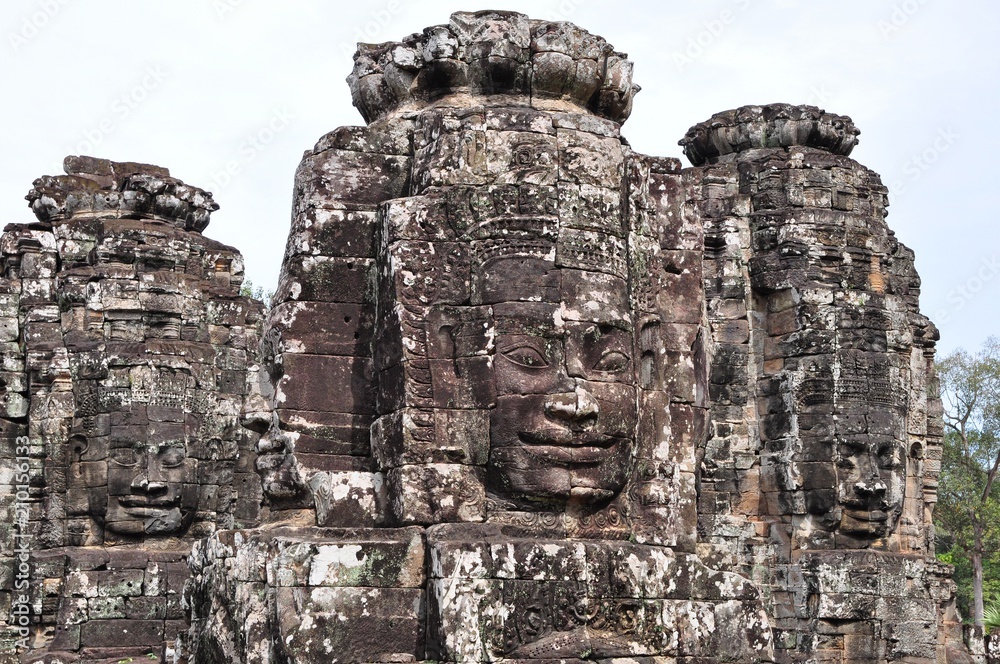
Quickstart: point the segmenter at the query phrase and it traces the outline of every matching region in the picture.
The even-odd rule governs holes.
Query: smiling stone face
[[[151,422],[145,407],[134,405],[123,409],[120,415],[122,424],[112,425],[107,460],[108,494],[104,522],[106,531],[122,535],[166,535],[182,532],[190,524],[198,505],[198,460],[189,456],[188,449],[197,443],[199,419],[177,407],[159,407]]]
[[[872,539],[884,536],[893,529],[903,507],[905,480],[905,452],[901,443],[890,440],[843,441],[838,445],[837,478],[838,502],[842,509],[840,517],[840,531],[853,537],[864,539]]]
[[[489,489],[517,502],[530,504],[575,502],[587,504],[602,503],[614,498],[625,485],[634,441],[637,418],[633,355],[634,339],[624,283],[614,280],[599,292],[564,288],[560,302],[499,302],[493,306],[496,335],[495,371],[498,401],[491,415],[491,447],[488,466]],[[551,276],[534,284],[540,291],[552,284]],[[505,273],[503,266],[493,266],[493,279]],[[523,279],[518,282],[521,287],[532,285]],[[565,274],[566,282],[573,282],[572,275]],[[520,262],[510,261],[510,268]]]

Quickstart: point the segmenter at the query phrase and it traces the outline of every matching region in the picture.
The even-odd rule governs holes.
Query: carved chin
[[[300,496],[306,489],[293,456],[289,454],[270,454],[257,457],[256,467],[261,479],[263,492],[272,498],[281,499],[291,499]]]
[[[145,533],[151,535],[156,535],[173,533],[182,529],[184,520],[180,510],[177,507],[163,514],[153,515],[146,520],[144,524]]]
[[[600,461],[588,459],[584,462],[573,463],[568,459],[538,456],[538,448],[529,449],[524,447],[494,449],[491,453],[488,480],[493,489],[515,500],[530,502],[538,501],[571,502],[590,504],[605,502],[615,497],[624,485],[627,473],[627,445],[619,444],[620,448],[610,455],[603,454]]]

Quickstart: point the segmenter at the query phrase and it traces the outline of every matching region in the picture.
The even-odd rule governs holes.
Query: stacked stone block
[[[323,137],[312,151],[306,154],[296,174],[292,223],[286,253],[265,336],[267,395],[269,410],[276,414],[260,445],[259,465],[272,498],[271,515],[279,519],[291,510],[314,506],[320,513],[320,525],[374,525],[383,521],[384,476],[374,472],[369,430],[375,416],[375,368],[371,356],[375,320],[375,230],[377,209],[383,201],[405,195],[409,191],[411,128],[405,123],[381,128],[342,128]]]
[[[240,296],[240,255],[200,236],[215,205],[210,195],[149,166],[70,157],[66,176],[39,179],[28,197],[40,223],[9,228],[0,241],[0,388],[3,394],[0,505],[15,525],[0,549],[9,615],[2,652],[16,652],[22,611],[33,647],[21,661],[118,661],[139,656],[192,662],[627,661],[708,664],[718,662],[987,662],[981,639],[961,629],[949,568],[934,560],[932,515],[941,460],[941,406],[933,365],[936,328],[920,314],[913,256],[885,226],[886,191],[877,175],[849,157],[859,133],[850,119],[807,106],[747,106],[695,125],[681,143],[693,165],[634,153],[619,132],[637,91],[627,56],[577,26],[487,10],[464,14],[395,43],[360,45],[348,84],[368,126],[335,129],[306,153],[296,174],[291,227],[275,301],[262,330],[260,305]],[[37,543],[21,564],[19,541]]]
[[[189,542],[223,528],[256,524],[261,504],[260,479],[254,471],[249,432],[240,426],[248,385],[248,369],[257,359],[262,305],[239,295],[244,265],[237,251],[201,236],[215,205],[210,194],[180,182],[160,167],[68,156],[65,175],[39,178],[27,198],[39,222],[8,226],[0,243],[8,305],[10,378],[4,381],[6,460],[27,471],[6,478],[4,496],[26,552],[30,584],[5,600],[5,612],[31,605],[28,625],[16,614],[16,645],[33,647],[27,658],[58,652],[63,659],[91,661],[140,653],[161,658],[180,630],[179,599]],[[147,568],[161,563],[173,569],[169,589],[157,579],[126,584],[85,581],[122,574],[142,580]],[[9,571],[23,562],[20,552],[4,561]]]
[[[187,632],[184,609],[181,602],[183,587],[189,575],[186,552],[117,551],[113,549],[60,548],[40,552],[34,556],[33,575],[40,587],[34,598],[34,606],[47,628],[46,639],[35,641],[26,661],[118,661],[130,659],[152,662],[170,662],[178,652],[175,646],[176,639]]]
[[[716,345],[712,374],[715,435],[708,442],[703,460],[707,480],[723,479],[729,496],[702,491],[701,525],[719,555],[758,580],[770,598],[780,661],[805,661],[815,650],[844,661],[908,660],[956,638],[953,609],[932,610],[933,602],[875,606],[817,627],[803,556],[817,550],[874,550],[866,560],[889,576],[899,566],[887,551],[913,555],[919,566],[933,550],[931,515],[940,464],[940,406],[931,362],[937,331],[918,311],[919,280],[913,270],[912,255],[885,225],[887,198],[879,177],[848,157],[859,133],[849,119],[813,108],[778,105],[730,110],[692,128],[681,143],[695,166],[690,177],[712,191],[704,195],[703,217],[719,231],[706,247],[708,311],[737,336],[737,346]],[[923,625],[922,637],[903,638],[914,650],[902,652],[884,624],[911,619]],[[842,596],[845,611],[865,593],[849,589]],[[852,562],[832,556],[826,563],[845,572]],[[751,452],[742,458],[732,452],[733,443]]]

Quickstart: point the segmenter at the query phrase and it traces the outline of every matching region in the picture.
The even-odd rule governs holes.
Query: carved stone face
[[[277,414],[270,404],[274,390],[272,378],[267,371],[259,371],[258,380],[250,382],[254,391],[248,396],[242,415],[241,423],[243,427],[252,431],[259,435],[256,445],[257,457],[255,466],[261,478],[263,492],[272,499],[283,500],[298,497],[306,490],[300,470],[293,452],[293,446],[288,434],[281,429]],[[274,369],[273,360],[269,364],[270,369]]]
[[[905,484],[905,451],[902,444],[897,441],[866,441],[841,441],[838,446],[837,475],[838,502],[841,510],[839,531],[861,539],[877,539],[891,532],[902,510]]]
[[[197,420],[180,408],[157,407],[156,420],[152,421],[137,408],[133,407],[127,424],[112,425],[107,460],[108,489],[104,525],[106,531],[126,535],[167,535],[182,532],[190,523],[198,506],[198,461],[189,456],[189,450],[197,441]]]
[[[559,303],[531,302],[495,303],[496,347],[495,371],[498,401],[491,415],[491,445],[487,478],[492,490],[520,503],[602,503],[616,496],[625,484],[637,421],[632,323],[628,313],[625,287],[598,292],[586,289],[568,289]]]
[[[276,415],[271,415],[266,429],[257,444],[257,453],[256,468],[261,478],[264,492],[273,499],[289,499],[301,495],[305,486],[287,434],[280,429]]]

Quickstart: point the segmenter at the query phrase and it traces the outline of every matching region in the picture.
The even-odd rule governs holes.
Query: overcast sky
[[[362,124],[345,83],[356,41],[387,42],[447,21],[451,12],[491,8],[522,11],[535,18],[569,20],[603,37],[635,62],[635,79],[643,88],[623,132],[638,152],[681,157],[677,143],[689,126],[734,106],[774,102],[811,103],[852,117],[863,132],[853,157],[881,174],[892,193],[889,223],[903,242],[914,249],[923,283],[922,308],[942,329],[941,351],[978,347],[987,336],[1000,333],[1000,233],[996,203],[1000,132],[982,123],[1000,118],[1000,4],[993,0],[738,0],[632,2],[628,0],[564,0],[492,1],[485,6],[447,0],[282,0],[4,0],[0,13],[0,70],[6,93],[0,112],[4,148],[0,154],[0,212],[4,224],[34,219],[23,198],[36,176],[60,173],[64,155],[79,154],[159,164],[186,182],[213,191],[221,206],[205,234],[239,248],[246,258],[248,278],[269,290],[275,286],[288,228],[293,174],[303,151],[337,126]]]

